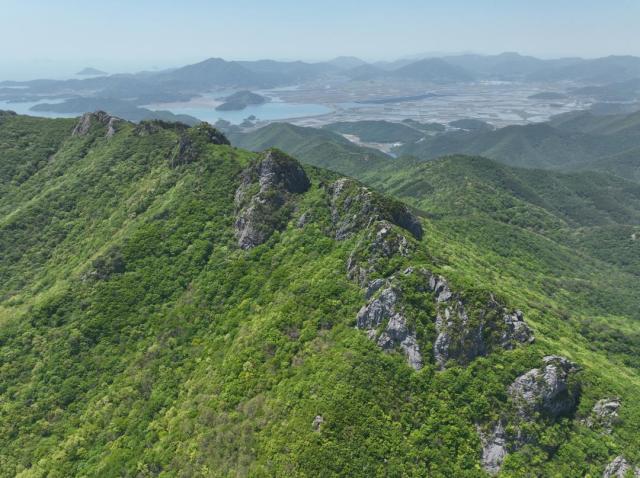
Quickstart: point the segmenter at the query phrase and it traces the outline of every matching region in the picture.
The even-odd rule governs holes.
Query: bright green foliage
[[[354,326],[356,314],[365,301],[362,289],[346,275],[346,260],[367,231],[338,242],[331,233],[327,186],[336,175],[308,167],[311,189],[296,197],[291,221],[264,244],[248,251],[239,250],[234,233],[234,196],[243,172],[257,155],[228,146],[212,144],[207,129],[188,131],[195,154],[188,162],[172,161],[184,131],[162,124],[136,126],[123,122],[111,138],[98,126],[85,136],[70,137],[71,122],[3,116],[0,120],[1,215],[0,219],[0,476],[49,477],[88,476],[390,476],[481,477],[480,444],[475,425],[494,419],[507,407],[506,389],[516,376],[539,365],[542,355],[558,352],[582,365],[583,394],[577,418],[537,430],[543,440],[507,457],[502,476],[598,476],[613,456],[623,452],[629,461],[640,462],[639,376],[636,277],[591,256],[579,254],[545,232],[580,223],[582,212],[563,215],[530,200],[533,222],[545,235],[531,228],[524,201],[519,225],[500,219],[507,195],[495,201],[495,212],[483,209],[456,216],[454,208],[435,208],[452,183],[434,183],[432,194],[403,195],[400,175],[389,189],[425,211],[423,240],[410,239],[418,250],[388,267],[422,266],[441,273],[472,298],[492,292],[524,311],[538,338],[535,344],[477,359],[467,366],[438,371],[425,348],[425,368],[415,373],[400,353],[385,353]],[[603,437],[579,423],[597,399],[615,394],[623,399],[622,421],[611,436]],[[432,311],[412,295],[408,299],[428,337]],[[635,219],[629,202],[615,214]],[[298,228],[297,218],[307,211],[313,220]],[[493,199],[477,188],[472,200]],[[319,414],[324,419],[316,431],[312,423]]]

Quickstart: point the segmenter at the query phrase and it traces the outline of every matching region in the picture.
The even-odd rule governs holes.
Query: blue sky
[[[231,59],[249,59],[262,58],[320,60],[340,55],[354,55],[369,59],[387,59],[429,52],[453,52],[470,51],[482,53],[513,51],[547,57],[574,55],[592,57],[613,54],[640,54],[640,0],[444,0],[440,1],[420,0],[340,0],[309,1],[277,0],[182,1],[156,0],[0,0],[0,66],[43,68],[49,66],[91,64],[98,67],[128,69],[171,66],[215,56]]]

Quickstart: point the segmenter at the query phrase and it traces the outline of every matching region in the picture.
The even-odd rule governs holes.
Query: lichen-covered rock
[[[109,138],[115,134],[116,128],[119,123],[124,122],[121,119],[114,117],[103,111],[97,111],[93,113],[86,113],[81,116],[74,128],[72,132],[72,136],[86,136],[94,125],[106,127],[106,131],[105,136]]]
[[[473,316],[467,309],[459,294],[454,294],[445,278],[427,273],[427,289],[433,292],[437,313],[435,320],[437,336],[434,342],[433,352],[436,363],[443,369],[450,359],[465,365],[477,357],[485,355],[497,347],[509,350],[521,343],[529,343],[533,341],[533,333],[525,322],[521,311],[510,312],[491,296],[481,310],[475,310]]]
[[[626,478],[629,474],[633,467],[633,478],[640,478],[640,467],[634,467],[630,464],[629,464],[625,458],[621,456],[617,456],[612,462],[608,464],[604,471],[603,478]]]
[[[598,401],[594,406],[589,417],[584,422],[589,428],[599,428],[603,430],[607,433],[611,433],[612,429],[619,419],[619,410],[621,406],[621,401],[617,398],[606,398]]]
[[[578,370],[578,366],[562,356],[546,356],[543,360],[545,367],[533,369],[518,377],[509,387],[508,392],[516,408],[518,415],[526,421],[534,420],[536,413],[547,415],[553,418],[570,414],[574,412],[578,402],[580,391],[579,383],[572,380]]]
[[[508,453],[507,443],[507,439],[502,421],[498,421],[496,425],[486,433],[478,426],[478,433],[481,439],[482,447],[482,453],[481,462],[483,467],[489,474],[494,475],[498,473],[504,460]]]
[[[356,320],[356,327],[367,331],[368,336],[378,344],[383,350],[390,351],[400,346],[407,359],[408,364],[417,371],[424,365],[415,333],[407,324],[407,318],[403,315],[400,303],[401,294],[395,287],[388,287],[381,291],[378,297],[371,299],[358,313]],[[384,325],[383,330],[379,332],[379,328]]]
[[[423,233],[421,223],[408,209],[405,205],[399,202],[385,197],[372,191],[353,180],[346,178],[341,178],[329,186],[331,217],[336,240],[342,240],[347,238],[361,230],[365,229],[377,221],[386,220],[408,231],[417,239],[421,239]]]
[[[308,190],[310,186],[310,182],[304,170],[298,162],[278,150],[268,150],[262,157],[243,172],[241,183],[235,194],[236,215],[235,228],[239,246],[244,249],[249,249],[263,243],[276,231],[284,227],[290,216],[291,210],[289,206],[291,195],[302,193]]]

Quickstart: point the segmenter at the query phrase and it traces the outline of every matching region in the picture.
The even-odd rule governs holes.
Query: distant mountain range
[[[325,125],[323,129],[294,127],[285,123],[272,124],[252,132],[232,137],[242,147],[259,150],[269,147],[277,147],[296,155],[315,165],[329,168],[345,174],[358,175],[363,170],[369,170],[375,164],[363,161],[364,154],[357,144],[349,142],[343,135],[352,135],[364,143],[401,143],[392,150],[398,157],[413,157],[420,161],[431,160],[444,156],[461,154],[483,156],[513,167],[535,168],[568,172],[581,171],[594,171],[603,172],[640,182],[640,112],[617,115],[596,115],[585,110],[557,116],[548,122],[525,125],[514,125],[498,129],[480,120],[460,120],[444,125],[424,124],[413,121],[398,123],[383,121],[366,121],[342,122]],[[346,154],[326,151],[337,149],[350,151]],[[392,158],[379,153],[387,162]],[[295,137],[287,139],[294,129]]]
[[[210,91],[224,88],[248,90],[273,88],[304,84],[318,80],[370,81],[388,83],[401,87],[406,82],[425,85],[460,84],[487,80],[533,82],[568,82],[575,83],[574,94],[591,98],[597,101],[638,101],[640,97],[640,58],[629,56],[612,56],[596,59],[569,58],[552,60],[545,60],[513,53],[486,56],[469,54],[382,63],[368,63],[356,57],[340,57],[324,62],[280,61],[270,60],[248,61],[229,61],[219,58],[210,58],[198,63],[161,71],[108,75],[92,68],[86,68],[78,74],[92,75],[84,79],[60,80],[0,81],[0,100],[19,102],[38,102],[44,99],[56,99],[55,103],[49,101],[48,111],[61,111],[79,113],[101,109],[134,121],[152,117],[141,107],[154,103],[184,101]]]

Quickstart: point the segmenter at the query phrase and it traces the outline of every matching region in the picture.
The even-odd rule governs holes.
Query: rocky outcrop
[[[406,357],[409,365],[416,370],[422,369],[423,361],[415,333],[408,325],[400,304],[401,292],[392,286],[381,291],[377,297],[373,298],[359,310],[356,320],[356,327],[362,330],[366,330],[369,337],[377,343],[384,351],[390,351],[399,347]]]
[[[189,164],[196,160],[198,155],[198,149],[189,135],[185,131],[179,138],[175,148],[169,159],[170,166],[173,167]]]
[[[527,431],[528,427],[522,425],[540,420],[554,421],[560,417],[573,414],[576,409],[580,393],[580,385],[576,376],[578,366],[561,356],[547,356],[543,358],[544,367],[533,369],[517,377],[507,389],[515,415],[505,415],[492,425],[484,428],[478,427],[478,431],[482,445],[482,464],[486,471],[493,475],[498,473],[504,459],[509,452],[516,451],[528,443],[536,442],[538,436]],[[509,419],[510,433],[506,434],[505,427]]]
[[[239,247],[247,250],[265,242],[275,231],[283,228],[290,217],[292,195],[303,193],[309,189],[310,182],[304,170],[298,162],[278,150],[268,150],[262,157],[243,172],[240,186],[236,191],[235,198],[236,212],[235,229]]]
[[[433,352],[436,363],[443,369],[451,359],[460,364],[468,363],[478,356],[483,356],[498,347],[509,350],[513,348],[518,344],[529,343],[534,340],[533,333],[525,322],[521,311],[509,311],[491,296],[487,301],[485,306],[471,315],[459,294],[453,293],[445,278],[427,273],[428,290],[433,292],[437,314],[435,320],[437,336],[434,342]]]
[[[508,392],[519,416],[526,421],[533,421],[537,413],[555,418],[573,413],[577,405],[580,392],[579,384],[572,380],[578,369],[577,365],[562,356],[547,356],[543,358],[544,367],[533,369],[516,378],[509,388]]]
[[[399,232],[399,228],[385,220],[374,222],[365,237],[359,241],[347,260],[347,275],[349,279],[354,280],[364,287],[370,275],[383,270],[387,261],[394,256],[408,256],[413,247],[407,238]]]
[[[202,122],[195,126],[194,126],[189,130],[191,134],[202,139],[206,142],[210,144],[219,145],[230,145],[230,143],[226,136],[220,131],[208,123],[206,122]]]
[[[626,459],[622,456],[618,456],[610,463],[606,467],[603,474],[603,478],[625,478],[630,475],[631,471],[634,478],[640,478],[640,467],[635,467],[628,463]]]
[[[513,349],[517,344],[530,343],[534,342],[534,336],[532,331],[525,321],[523,313],[519,310],[515,310],[513,313],[503,312],[504,327],[500,339],[500,343],[501,347],[507,350]]]
[[[589,417],[584,422],[588,427],[600,429],[607,433],[611,433],[614,426],[619,421],[619,410],[621,406],[621,401],[617,398],[606,398],[598,401],[594,406]]]
[[[230,144],[226,137],[220,132],[207,123],[203,122],[191,128],[185,128],[175,127],[170,124],[168,126],[175,129],[180,135],[176,145],[169,159],[171,167],[175,167],[192,163],[197,159],[204,144],[225,145]]]
[[[320,415],[316,415],[312,423],[312,429],[319,432],[321,429],[323,422],[324,424],[324,417]]]
[[[499,421],[490,431],[485,432],[478,426],[478,433],[481,439],[482,447],[482,455],[481,462],[484,468],[489,474],[494,475],[498,473],[505,458],[508,453],[507,444],[507,439],[502,421]]]
[[[105,137],[109,138],[115,134],[118,125],[124,121],[119,118],[114,117],[103,111],[98,111],[93,113],[86,113],[81,116],[72,132],[72,136],[86,136],[94,125],[106,127]]]
[[[329,186],[328,190],[330,197],[331,216],[335,237],[338,241],[345,239],[376,222],[384,220],[396,225],[408,231],[417,239],[421,239],[423,233],[421,223],[408,209],[405,205],[399,202],[385,197],[372,191],[353,180],[346,178],[341,178]]]

